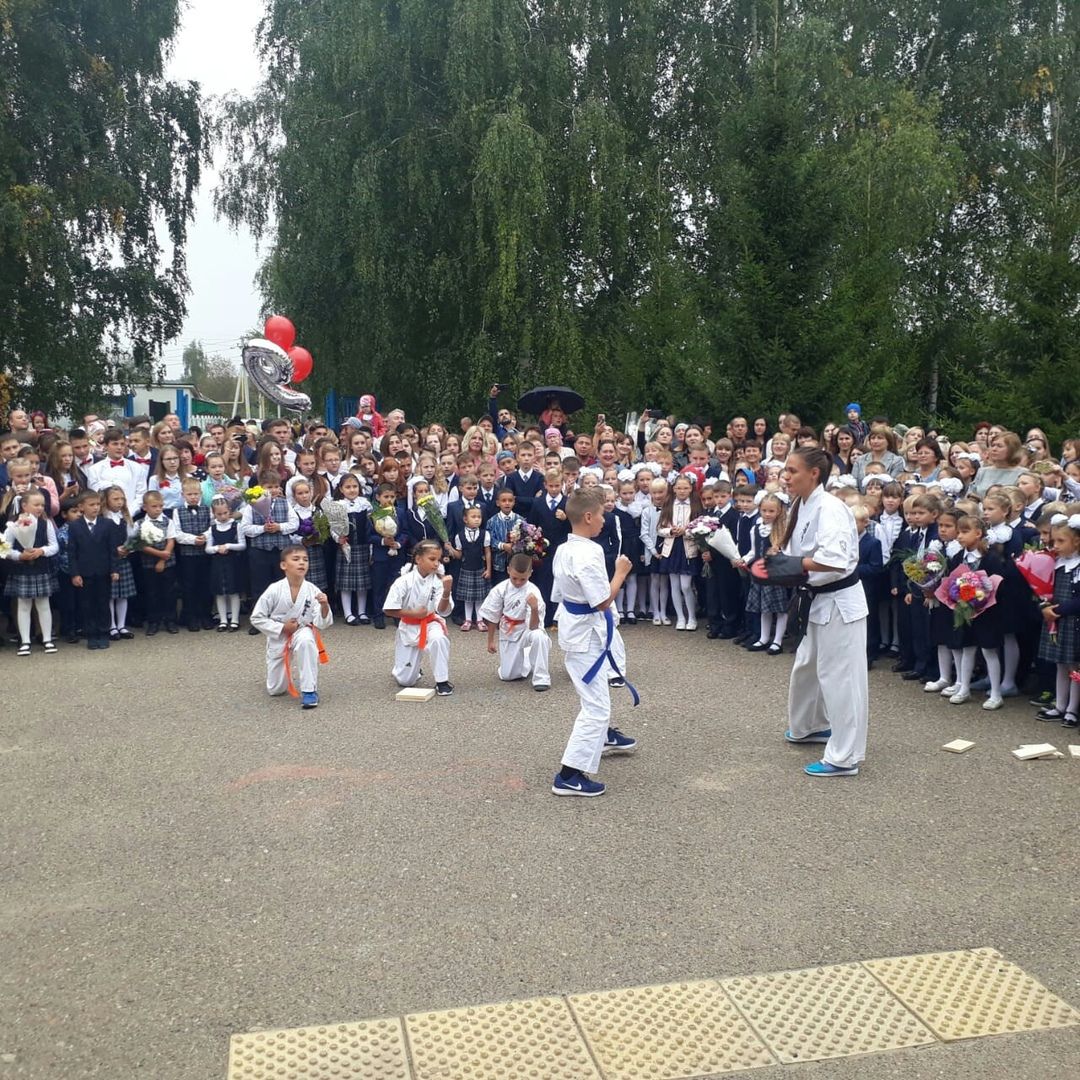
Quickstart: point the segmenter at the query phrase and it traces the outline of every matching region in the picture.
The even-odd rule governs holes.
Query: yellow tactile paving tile
[[[933,1043],[936,1037],[873,978],[860,964],[854,963],[796,971],[722,980],[720,984],[758,1034],[783,1064],[861,1054]]]
[[[775,1059],[742,1017],[716,981],[705,981],[642,987],[573,996],[567,999],[606,1080],[671,1080],[745,1070],[775,1064]]]
[[[411,1075],[407,1061],[401,1019],[393,1019],[256,1032],[231,1037],[228,1080],[409,1080]]]
[[[991,948],[898,957],[754,976],[641,987],[413,1014],[400,1018],[233,1035],[230,1048],[228,1080],[682,1080],[768,1066],[863,1054],[979,1036],[1080,1025],[1080,1013]]]
[[[901,1001],[943,1040],[950,1040],[1070,1026],[1080,1024],[1080,1013],[992,949],[978,949],[865,961],[864,965]]]
[[[415,1080],[601,1080],[599,1075],[564,998],[539,998],[436,1012],[412,1014],[404,1017]]]

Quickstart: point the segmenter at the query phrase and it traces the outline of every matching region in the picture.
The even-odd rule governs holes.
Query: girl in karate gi
[[[499,678],[504,681],[512,681],[532,676],[534,691],[547,691],[550,687],[549,661],[550,640],[544,629],[545,605],[538,587],[531,582],[532,558],[524,553],[516,553],[510,559],[508,565],[508,579],[495,587],[486,597],[481,608],[481,616],[488,624],[488,653],[499,655]]]
[[[308,568],[308,552],[301,544],[282,549],[280,565],[285,578],[272,583],[259,598],[250,617],[251,625],[266,636],[267,691],[272,696],[288,693],[301,698],[303,709],[312,709],[318,706],[317,680],[319,664],[327,662],[318,631],[329,627],[333,620],[327,595],[306,579]],[[297,665],[299,690],[294,686],[290,664]]]
[[[441,576],[443,549],[438,540],[424,539],[414,546],[414,566],[403,570],[389,588],[384,607],[384,615],[398,620],[393,676],[400,686],[411,687],[417,683],[421,674],[420,665],[423,652],[429,652],[433,662],[437,695],[450,696],[454,689],[449,680],[449,641],[444,620],[452,613],[453,603],[451,594],[453,579],[450,575]]]

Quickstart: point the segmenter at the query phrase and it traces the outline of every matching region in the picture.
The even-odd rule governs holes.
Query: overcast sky
[[[181,337],[166,346],[163,353],[170,379],[182,375],[182,347],[194,338],[203,341],[208,353],[229,352],[238,337],[255,323],[260,301],[253,280],[262,257],[248,231],[236,232],[214,217],[211,194],[217,182],[217,172],[204,170],[201,187],[195,199],[195,218],[188,228],[187,263],[192,290],[187,302],[188,314]],[[263,11],[263,0],[187,0],[182,27],[166,70],[170,80],[199,82],[206,97],[232,91],[249,92],[259,80],[259,67],[254,48],[254,29]]]

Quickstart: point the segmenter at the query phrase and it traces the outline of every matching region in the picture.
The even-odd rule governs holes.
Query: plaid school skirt
[[[4,588],[4,596],[10,598],[28,598],[32,599],[49,597],[58,590],[58,582],[54,569],[28,571],[16,570],[8,574]]]
[[[465,602],[479,604],[485,600],[489,590],[489,582],[484,579],[482,570],[460,569],[454,577],[454,585],[453,590],[455,598],[458,602]]]
[[[305,549],[308,555],[309,561],[307,580],[324,592],[328,587],[328,577],[324,550],[321,543],[317,542],[310,545],[305,545]]]
[[[118,580],[111,583],[111,600],[128,599],[136,594],[136,585],[129,555],[129,557],[119,560]]]
[[[351,556],[347,561],[342,549],[337,552],[336,573],[336,588],[340,591],[349,591],[364,592],[371,588],[372,583],[371,562],[371,545],[363,544],[351,547]]]

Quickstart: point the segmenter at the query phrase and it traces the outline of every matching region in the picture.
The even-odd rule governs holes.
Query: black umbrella
[[[579,393],[567,387],[561,386],[546,386],[532,389],[520,397],[517,404],[519,410],[538,416],[556,404],[568,415],[584,407],[584,399]]]

